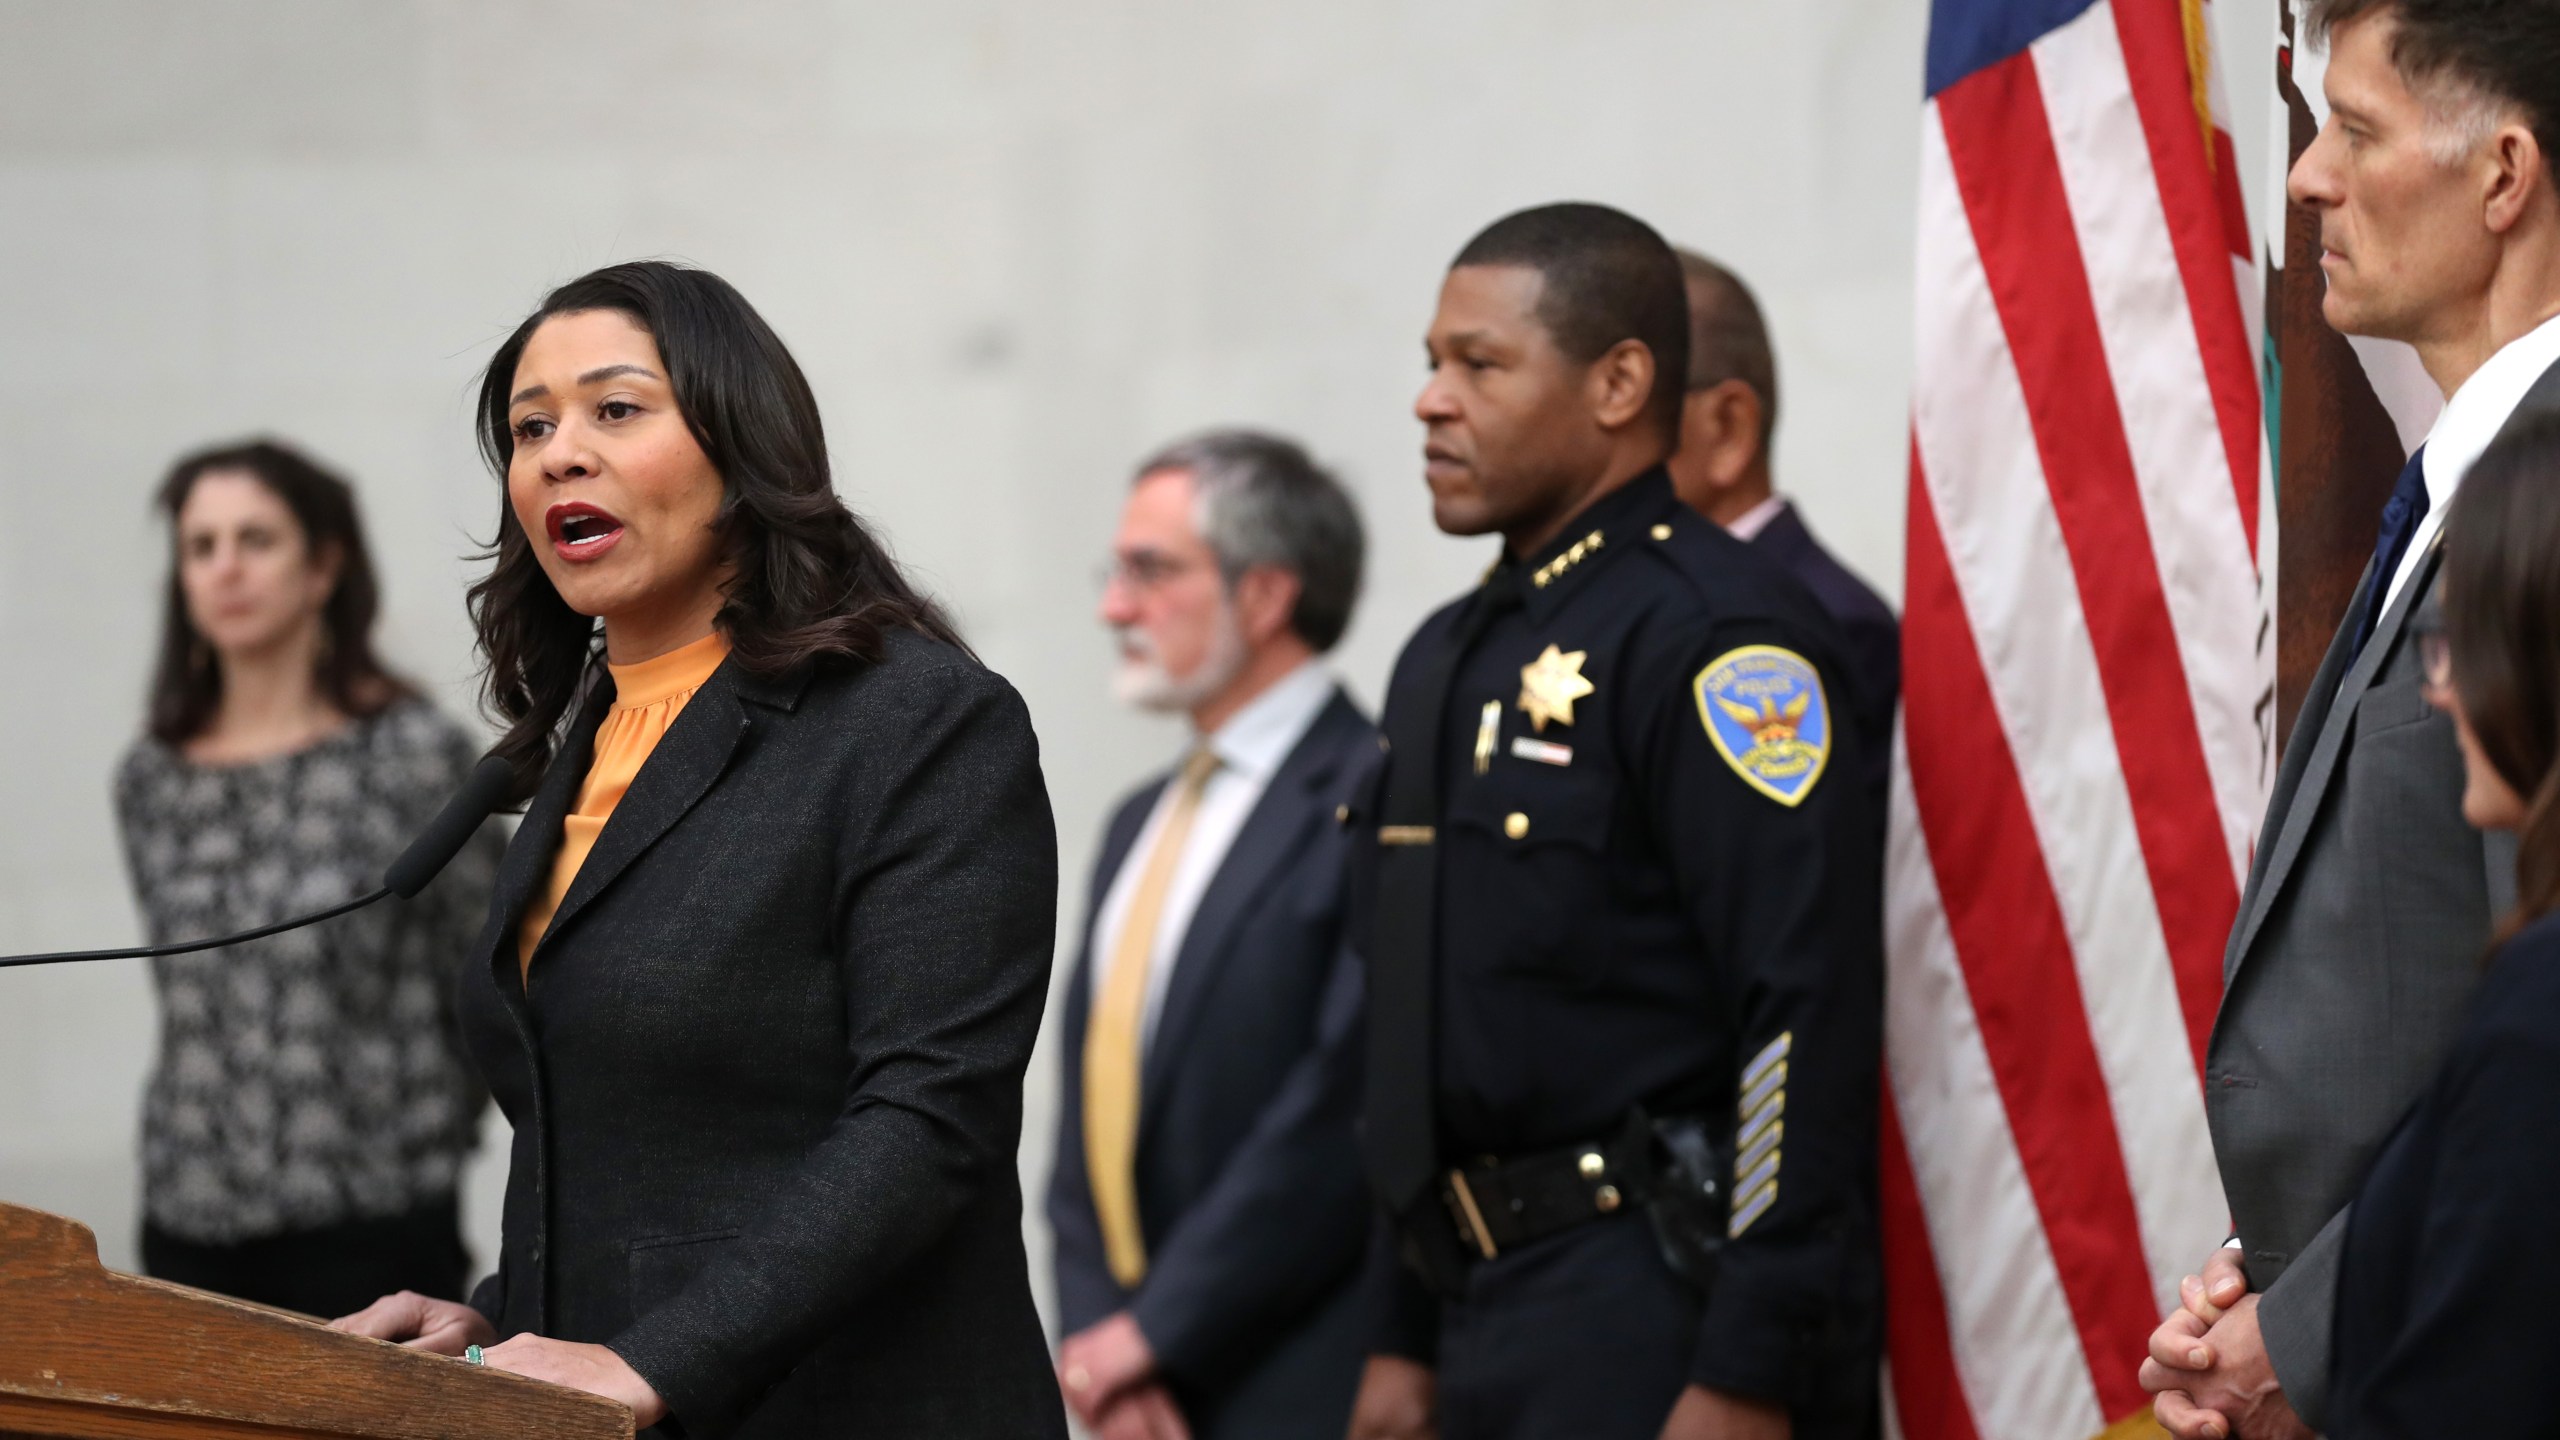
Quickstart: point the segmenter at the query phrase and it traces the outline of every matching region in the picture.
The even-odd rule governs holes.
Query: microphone
[[[456,856],[482,823],[504,803],[514,775],[509,763],[497,755],[484,756],[455,795],[403,853],[385,871],[382,888],[404,900],[413,898]]]
[[[189,953],[251,941],[340,916],[390,896],[412,899],[456,856],[480,825],[504,803],[511,785],[512,769],[504,759],[492,754],[482,759],[462,786],[404,852],[386,869],[381,885],[367,894],[328,909],[230,935],[150,946],[0,957],[0,968],[107,959],[149,958]]]

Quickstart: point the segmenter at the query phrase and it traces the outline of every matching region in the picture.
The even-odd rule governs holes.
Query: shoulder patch
[[[1825,769],[1832,739],[1832,721],[1820,675],[1808,661],[1793,651],[1770,645],[1751,645],[1724,652],[1696,674],[1692,687],[1703,726],[1719,753],[1748,785],[1781,804],[1792,808],[1812,791]]]

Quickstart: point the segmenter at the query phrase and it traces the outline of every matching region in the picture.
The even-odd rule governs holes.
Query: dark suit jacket
[[[2560,1150],[2548,1142],[2552,1116],[2560,1111],[2560,917],[2544,916],[2504,946],[2475,996],[2442,1074],[2389,1141],[2355,1199],[2339,1272],[2331,1435],[2338,1440],[2407,1440],[2453,1434],[2474,1440],[2551,1435],[2560,1425],[2560,1367],[2552,1364],[2551,1296],[2560,1291],[2560,1232],[2551,1221],[2552,1197],[2560,1191]]]
[[[1358,1104],[1360,974],[1344,943],[1342,888],[1348,839],[1335,814],[1378,745],[1374,726],[1338,691],[1280,767],[1235,840],[1185,933],[1143,1071],[1136,1182],[1150,1269],[1133,1296],[1114,1281],[1106,1262],[1084,1157],[1082,1053],[1094,967],[1089,931],[1066,1000],[1060,1137],[1049,1196],[1063,1325],[1069,1334],[1128,1308],[1155,1350],[1197,1437],[1300,1436],[1340,1440],[1371,1328],[1355,1294],[1369,1207],[1353,1127]],[[1097,912],[1165,783],[1162,776],[1127,799],[1111,821],[1092,884],[1087,915]]]
[[[1008,684],[951,647],[898,632],[880,664],[835,664],[772,681],[725,662],[678,716],[603,829],[519,983],[517,918],[548,872],[612,685],[585,704],[505,857],[489,923],[458,995],[467,1039],[514,1131],[500,1264],[473,1299],[499,1330],[609,1345],[659,1392],[683,1436],[1064,1436],[1064,1419],[1029,1290],[1016,1170],[1023,1074],[1045,998],[1054,936],[1055,836],[1026,709]]]
[[[2473,831],[2460,815],[2465,776],[2451,721],[2421,699],[2423,671],[2406,619],[2435,583],[2437,554],[2426,555],[2358,658],[2348,656],[2356,620],[2377,577],[2369,569],[2309,690],[2277,778],[2225,961],[2225,992],[2207,1053],[2206,1106],[2216,1154],[2252,1286],[2262,1292],[2258,1316],[2269,1358],[2292,1406],[2317,1429],[2325,1422],[2338,1257],[2349,1201],[2383,1139],[2437,1069],[2477,979],[2494,917],[2513,901],[2513,841]]]
[[[1784,503],[1752,542],[1755,547],[1775,559],[1814,595],[1821,607],[1838,624],[1846,640],[1850,679],[1856,688],[1847,705],[1860,730],[1867,783],[1880,798],[1888,791],[1892,728],[1899,693],[1900,661],[1898,617],[1887,602],[1818,543],[1792,503]]]

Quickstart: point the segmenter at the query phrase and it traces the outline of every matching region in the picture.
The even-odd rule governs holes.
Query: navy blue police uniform
[[[1679,503],[1659,468],[1593,502],[1541,554],[1499,565],[1476,591],[1427,619],[1400,657],[1388,694],[1383,765],[1344,823],[1369,832],[1359,890],[1370,983],[1364,1151],[1385,1215],[1368,1263],[1387,1318],[1379,1348],[1436,1366],[1443,1437],[1653,1437],[1688,1383],[1786,1404],[1801,1438],[1872,1434],[1879,1288],[1873,1199],[1881,1030],[1880,824],[1847,714],[1838,630],[1797,582]]]

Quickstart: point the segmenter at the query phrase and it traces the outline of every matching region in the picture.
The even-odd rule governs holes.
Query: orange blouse
[[[612,812],[656,746],[695,692],[708,680],[731,649],[727,636],[715,630],[711,636],[634,665],[608,665],[617,696],[595,734],[591,764],[571,811],[564,818],[564,832],[547,887],[529,904],[520,929],[520,967],[529,975],[530,958]]]

